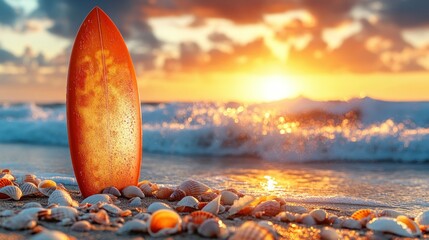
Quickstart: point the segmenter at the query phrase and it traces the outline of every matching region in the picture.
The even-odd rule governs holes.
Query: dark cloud
[[[17,61],[17,57],[15,55],[8,51],[4,49],[1,49],[0,47],[0,63],[15,62]]]
[[[351,19],[350,13],[353,8],[360,0],[322,0],[324,1],[316,0],[301,0],[302,7],[310,12],[315,18],[317,25],[321,27],[334,27],[338,25],[343,22]]]
[[[429,27],[429,0],[381,0],[381,7],[379,11],[380,16],[382,21],[389,22],[394,24],[402,28],[410,28],[425,27]]]
[[[0,0],[0,24],[9,25],[13,25],[17,19],[18,17],[18,15],[14,8],[13,8],[9,5],[3,0]]]
[[[208,38],[211,42],[216,43],[232,43],[231,37],[230,39],[226,34],[219,32],[212,32],[212,33],[208,35]]]

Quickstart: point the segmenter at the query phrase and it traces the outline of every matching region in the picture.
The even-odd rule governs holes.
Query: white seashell
[[[274,240],[275,239],[270,232],[266,229],[260,226],[256,223],[251,221],[248,221],[244,223],[236,230],[235,234],[230,237],[229,240],[236,240],[251,239],[255,239]]]
[[[78,211],[75,208],[66,206],[60,206],[51,209],[51,213],[49,217],[52,219],[59,221],[63,221],[61,220],[67,218],[74,220],[76,220],[78,215]]]
[[[323,227],[321,230],[320,235],[320,239],[323,240],[339,240],[340,238],[336,230],[331,227]]]
[[[63,190],[54,190],[49,197],[48,201],[48,205],[55,204],[59,205],[60,206],[72,206],[74,207],[78,205],[76,201],[73,200],[69,193]]]
[[[129,198],[137,197],[144,198],[145,196],[141,189],[136,186],[126,186],[122,191],[122,195],[125,197],[131,199]]]
[[[0,188],[0,199],[10,199],[19,200],[22,196],[22,192],[20,188],[16,186],[12,185],[8,185],[10,186],[7,186]]]
[[[13,182],[14,180],[15,182],[15,177],[9,173],[2,173],[1,175],[0,173],[0,178],[7,179]]]
[[[115,187],[111,186],[113,187],[108,187],[104,189],[103,189],[101,193],[104,194],[110,194],[117,197],[120,197],[121,195],[120,191]]]
[[[4,210],[0,212],[0,217],[9,217],[15,215],[15,211],[8,209],[6,210]]]
[[[325,210],[321,209],[316,209],[312,210],[309,214],[315,219],[318,224],[319,222],[319,224],[324,222],[327,218],[328,214]]]
[[[38,184],[38,188],[41,193],[46,196],[50,196],[51,193],[57,189],[57,183],[51,180],[43,180]]]
[[[148,221],[151,216],[149,213],[140,213],[136,214],[133,218],[134,219],[136,219],[144,221]]]
[[[43,230],[30,239],[31,240],[71,240],[76,239],[60,231],[50,230]]]
[[[183,190],[186,194],[188,196],[192,196],[197,197],[202,194],[210,190],[210,187],[198,181],[192,180],[186,180],[179,185],[178,188],[179,189]]]
[[[192,196],[187,196],[183,198],[177,203],[177,207],[188,207],[196,209],[198,208],[199,201],[194,197]]]
[[[295,222],[296,220],[296,218],[294,214],[289,212],[281,212],[276,216],[276,220],[284,222]]]
[[[381,217],[379,218],[375,218],[369,222],[366,226],[369,229],[375,231],[391,233],[399,236],[406,237],[414,237],[420,235],[420,233],[416,231],[414,232],[404,223],[403,222],[396,219],[385,217]]]
[[[142,205],[142,199],[139,197],[133,197],[135,198],[131,198],[129,202],[129,206],[134,207],[141,207]]]
[[[97,223],[103,225],[109,225],[110,223],[110,219],[108,214],[105,210],[101,210],[96,213],[91,214],[90,216],[90,220],[95,223]]]
[[[254,197],[250,196],[245,196],[235,201],[231,207],[228,212],[229,216],[231,216],[237,214],[238,214],[254,200]]]
[[[39,190],[35,184],[30,182],[26,182],[19,186],[23,194],[23,196],[37,195],[40,194]]]
[[[120,235],[132,233],[145,233],[148,231],[148,227],[146,223],[144,221],[136,219],[134,219],[127,222],[120,228],[119,227],[118,231],[115,233]]]
[[[170,206],[164,203],[160,202],[153,202],[152,205],[151,203],[147,209],[148,214],[149,213],[153,213],[157,211],[162,209],[166,209],[170,210],[171,208]]]
[[[32,229],[33,228],[37,225],[37,222],[32,215],[26,214],[17,214],[17,215],[10,217],[3,222],[0,226],[7,229],[14,230]]]
[[[29,215],[33,217],[33,219],[37,220],[38,218],[50,216],[51,212],[51,210],[50,209],[46,209],[41,207],[34,207],[32,208],[27,208],[20,211],[19,214]]]
[[[221,220],[213,218],[209,219],[208,219],[201,224],[198,228],[198,230],[197,230],[199,234],[205,237],[212,238],[218,238],[225,239],[229,234],[229,232],[226,226]]]
[[[415,219],[415,222],[419,225],[420,229],[425,232],[429,232],[429,211],[423,211],[425,212],[421,212]]]
[[[94,205],[100,202],[103,203],[112,203],[112,201],[111,197],[107,194],[94,194],[96,195],[92,195],[84,199],[81,203],[81,204],[85,204],[88,203],[92,205]]]
[[[237,200],[239,198],[238,195],[230,191],[222,191],[221,194],[221,201],[223,204],[224,205],[232,205],[236,199]]]
[[[349,229],[353,229],[357,230],[362,229],[362,225],[361,225],[360,221],[350,218],[346,218],[348,219],[343,220],[341,224],[341,227]]]
[[[104,209],[108,214],[116,217],[121,216],[122,216],[124,212],[125,211],[113,204],[101,204],[100,209]]]
[[[316,220],[310,215],[306,213],[304,213],[304,215],[303,213],[299,219],[299,222],[308,226],[312,226],[317,224]]]
[[[85,232],[89,231],[93,228],[90,222],[85,220],[81,220],[83,221],[78,221],[73,224],[70,229],[70,230],[80,232]]]
[[[384,209],[386,210],[382,210],[378,215],[378,217],[386,217],[395,218],[402,215],[405,215],[401,213],[391,209]]]
[[[306,213],[308,213],[308,209],[304,207],[300,206],[290,205],[284,205],[280,208],[284,211],[288,212],[301,214]]]
[[[259,204],[254,208],[252,214],[256,216],[258,215],[263,216],[276,216],[280,211],[280,203],[274,200],[268,200],[270,201],[266,201]]]
[[[219,212],[220,203],[221,195],[220,195],[214,199],[205,206],[201,211],[208,212],[213,213],[211,214],[217,215]]]
[[[181,229],[182,220],[180,216],[174,211],[170,209],[162,209],[153,213],[151,217],[148,222],[148,231],[150,235],[154,237],[167,236],[179,232]]]

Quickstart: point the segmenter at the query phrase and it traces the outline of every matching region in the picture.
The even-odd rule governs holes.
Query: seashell
[[[362,229],[362,224],[360,223],[361,222],[352,218],[346,218],[346,219],[342,221],[341,226],[342,228],[353,229],[357,230]]]
[[[151,217],[148,222],[148,231],[150,235],[154,237],[165,236],[173,234],[179,232],[181,229],[182,220],[180,216],[174,211],[170,209],[162,209],[153,213]]]
[[[10,199],[19,200],[22,196],[22,192],[20,188],[16,186],[12,185],[8,185],[10,186],[7,186],[0,188],[0,199]]]
[[[281,208],[282,210],[287,212],[296,213],[300,214],[307,213],[309,212],[307,208],[301,206],[289,205],[283,205]]]
[[[147,209],[148,214],[149,213],[153,213],[157,211],[162,209],[166,209],[170,210],[171,208],[170,206],[162,202],[153,202],[152,205],[151,203]]]
[[[334,214],[329,214],[327,220],[329,224],[333,224],[336,220],[337,218],[338,220],[338,216]]]
[[[228,215],[230,216],[238,214],[246,214],[252,210],[252,209],[249,211],[244,211],[250,204],[255,199],[251,196],[245,196],[235,201],[234,202],[230,209],[229,208]]]
[[[409,228],[407,224],[403,223],[402,221],[398,221],[397,219],[385,217],[378,217],[380,218],[375,218],[369,222],[366,226],[369,229],[374,231],[385,232],[393,234],[404,237],[412,237],[417,236],[420,234],[418,232],[414,232]]]
[[[55,204],[59,205],[60,206],[72,206],[74,207],[78,205],[76,201],[73,200],[69,193],[63,190],[54,190],[49,197],[48,201],[48,205]]]
[[[30,202],[25,204],[23,204],[25,205],[21,207],[24,209],[31,208],[41,208],[42,206],[43,205],[37,202]]]
[[[309,213],[314,219],[318,224],[319,222],[319,224],[324,222],[327,218],[328,214],[325,210],[321,209],[315,209],[313,210]]]
[[[30,239],[33,240],[73,240],[77,238],[75,238],[70,236],[60,231],[52,230],[43,230],[35,235],[35,236]]]
[[[92,195],[84,199],[81,203],[81,204],[85,204],[88,203],[92,205],[94,205],[100,202],[103,203],[112,203],[112,201],[111,197],[107,194],[94,194],[96,195]]]
[[[134,219],[136,219],[144,221],[150,220],[148,219],[152,216],[150,214],[146,213],[140,213],[136,214],[133,218]]]
[[[276,216],[280,211],[280,203],[274,200],[268,200],[270,201],[266,201],[259,204],[254,208],[252,214],[255,215],[255,214],[257,215],[262,213],[262,215],[269,216]]]
[[[1,174],[12,174],[10,169],[2,169],[1,172]]]
[[[0,188],[7,186],[9,186],[14,185],[12,181],[6,178],[0,178]]]
[[[15,211],[8,209],[6,210],[4,210],[0,212],[0,217],[9,217],[15,215]]]
[[[331,227],[323,227],[321,230],[320,235],[320,239],[323,240],[339,240],[340,238],[336,230]]]
[[[121,195],[120,191],[115,187],[111,186],[112,187],[108,187],[104,189],[103,189],[101,193],[104,194],[110,194],[117,197],[120,197]]]
[[[199,202],[200,201],[203,202],[209,202],[216,198],[219,195],[215,192],[206,192],[202,194],[198,197]]]
[[[197,226],[198,226],[202,223],[208,219],[216,218],[216,216],[211,213],[207,212],[200,211],[197,211],[193,212],[189,215],[191,220],[190,221]]]
[[[408,227],[415,236],[419,236],[421,235],[421,231],[418,224],[417,223],[406,216],[404,215],[400,215],[402,216],[399,216],[395,219],[407,225]]]
[[[219,213],[220,203],[221,195],[220,195],[214,199],[205,206],[200,210],[204,212],[209,212],[215,215],[217,215]]]
[[[175,189],[169,197],[168,200],[171,201],[179,201],[185,197],[186,195],[186,194],[183,190],[179,189]]]
[[[305,213],[303,214],[299,217],[298,222],[299,222],[308,226],[312,226],[317,224],[316,220],[309,214]]]
[[[274,240],[275,238],[268,230],[260,226],[256,223],[251,221],[247,221],[241,225],[236,231],[235,234],[230,237],[229,240],[233,240],[252,239],[259,239],[270,240]]]
[[[127,222],[120,228],[119,227],[118,231],[115,233],[121,235],[131,233],[146,233],[148,229],[148,227],[146,223],[144,221],[136,219],[134,219]]]
[[[142,206],[142,201],[140,197],[133,197],[135,198],[131,198],[129,201],[129,206],[134,207],[138,207]]]
[[[232,205],[236,199],[237,200],[239,198],[238,195],[230,191],[222,191],[221,194],[221,201],[223,204],[224,205]]]
[[[151,183],[152,182],[148,182],[140,185],[137,186],[141,189],[145,196],[153,196],[153,193],[157,190],[159,189],[157,184]]]
[[[278,202],[279,202],[280,206],[282,206],[286,204],[286,200],[283,198],[277,197],[272,200],[274,200]]]
[[[174,189],[167,187],[161,187],[155,192],[154,196],[159,199],[168,199],[171,195],[173,193]]]
[[[101,225],[109,225],[110,223],[110,219],[108,213],[103,209],[99,211],[98,212],[91,215],[90,220],[95,223],[97,223]]]
[[[1,174],[0,175],[0,179],[7,179],[13,182],[14,180],[15,182],[15,177],[9,173],[3,173]]]
[[[210,187],[198,181],[194,180],[186,180],[179,185],[178,188],[179,189],[183,190],[186,194],[188,196],[192,196],[197,197],[202,194],[210,190]]]
[[[32,183],[37,186],[38,186],[38,185],[41,181],[42,180],[38,179],[36,175],[30,174],[25,174],[21,179],[21,183],[25,183],[27,182]]]
[[[119,216],[123,217],[126,216],[130,216],[128,215],[132,214],[130,210],[125,210],[125,211],[113,204],[101,204],[100,209],[104,209],[109,215],[117,217]]]
[[[180,212],[185,212],[185,210],[189,210],[192,211],[198,209],[198,207],[199,201],[194,197],[190,196],[186,196],[177,203],[177,205],[176,210]]]
[[[30,229],[34,228],[37,224],[37,222],[32,215],[28,214],[17,214],[17,215],[10,217],[3,222],[0,226],[7,229],[12,230],[17,230]]]
[[[20,211],[19,214],[21,214],[28,215],[34,217],[32,218],[36,220],[39,218],[46,217],[51,215],[51,211],[50,209],[46,209],[42,207],[39,207],[35,208],[27,208]]]
[[[40,192],[36,185],[34,183],[28,182],[26,182],[21,185],[20,184],[20,188],[23,194],[23,196],[37,195],[41,193]]]
[[[281,212],[276,216],[276,220],[283,222],[295,222],[296,220],[296,219],[295,215],[289,212]]]
[[[427,232],[429,231],[429,211],[424,211],[417,215],[417,218],[416,216],[415,221],[419,226],[422,231]]]
[[[80,232],[87,232],[91,230],[92,230],[93,227],[90,222],[85,220],[75,222],[71,227],[70,230]]]
[[[122,191],[123,196],[130,199],[130,198],[137,197],[144,198],[145,196],[141,189],[136,186],[126,186]]]
[[[359,221],[365,218],[371,217],[371,219],[375,217],[375,212],[373,210],[369,209],[361,209],[356,211],[351,215],[351,219],[352,218]]]
[[[225,191],[229,191],[234,193],[240,198],[246,196],[244,194],[233,188],[229,188],[224,190]]]
[[[43,180],[38,184],[38,188],[41,193],[46,196],[50,196],[51,193],[56,190],[57,186],[56,182],[55,182],[51,180]]]
[[[264,221],[260,221],[259,220],[258,225],[268,230],[273,236],[277,236],[277,232],[275,228],[273,223],[270,221],[262,220]]]
[[[49,216],[49,218],[54,220],[61,221],[66,218],[73,219],[71,220],[76,220],[77,216],[78,216],[78,212],[75,208],[66,206],[60,206],[51,209],[51,213]]]
[[[201,235],[205,237],[212,238],[219,238],[224,239],[228,236],[229,232],[226,226],[221,220],[214,218],[205,221],[199,226],[197,232]]]
[[[391,209],[384,209],[386,210],[382,210],[378,215],[378,217],[386,217],[395,218],[401,215],[405,215],[401,213]]]

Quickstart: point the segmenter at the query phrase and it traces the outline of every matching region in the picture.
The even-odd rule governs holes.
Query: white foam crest
[[[296,198],[286,197],[285,200],[287,202],[302,203],[325,204],[335,204],[356,205],[364,206],[377,207],[393,207],[389,205],[388,204],[373,200],[352,197],[338,196],[308,196],[306,197],[302,197]]]

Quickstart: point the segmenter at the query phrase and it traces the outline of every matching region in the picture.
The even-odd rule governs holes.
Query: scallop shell
[[[108,187],[104,189],[103,189],[101,193],[104,194],[110,194],[117,197],[120,197],[121,195],[120,191],[115,187],[111,186],[112,187]]]
[[[55,204],[59,205],[60,206],[72,206],[74,207],[78,205],[76,201],[73,200],[69,193],[63,190],[56,190],[50,194],[48,201],[48,205]]]
[[[120,228],[119,227],[118,231],[115,233],[121,235],[131,233],[146,233],[148,229],[148,226],[144,221],[136,219],[134,219],[127,222]]]
[[[369,229],[375,231],[391,233],[399,236],[406,237],[412,237],[420,235],[416,232],[413,232],[407,225],[401,221],[398,221],[397,219],[385,217],[381,217],[379,218],[375,218],[369,222],[366,226]]]
[[[202,207],[201,211],[208,212],[213,213],[211,214],[217,215],[219,213],[220,203],[221,196],[220,195],[214,199],[210,202],[203,208]]]
[[[313,210],[309,213],[312,216],[316,222],[320,224],[321,223],[322,223],[326,220],[327,220],[328,213],[324,210],[322,209],[315,209]]]
[[[362,225],[361,222],[352,218],[346,218],[346,219],[342,221],[341,226],[342,228],[353,229],[357,230],[362,229]]]
[[[43,180],[38,184],[38,188],[41,193],[46,196],[50,196],[51,193],[57,189],[57,183],[51,180]]]
[[[162,209],[153,213],[151,217],[148,222],[148,231],[150,235],[154,237],[165,236],[173,234],[179,232],[181,229],[182,220],[180,216],[174,211],[170,209]]]
[[[168,205],[162,202],[153,202],[152,205],[151,203],[147,209],[148,214],[149,213],[153,213],[157,211],[162,209],[166,209],[171,210],[171,207]]]
[[[161,187],[154,193],[156,194],[154,194],[156,198],[161,199],[168,199],[172,193],[173,193],[174,189],[167,187]]]
[[[4,178],[0,178],[0,188],[7,186],[14,185],[12,181],[8,179]]]
[[[177,207],[187,207],[195,209],[199,208],[198,207],[199,201],[194,197],[190,196],[187,196],[183,198],[177,203]]]
[[[254,197],[250,196],[245,196],[235,201],[234,202],[230,209],[228,211],[229,216],[235,215],[238,214],[243,214],[245,208],[249,206],[252,201],[253,203]],[[250,208],[250,210],[249,213],[251,210]]]
[[[222,191],[221,194],[221,201],[223,204],[224,205],[231,205],[233,204],[235,200],[239,199],[238,195],[230,191]]]
[[[340,238],[336,230],[331,227],[323,227],[321,230],[320,235],[320,239],[323,240],[339,240]]]
[[[209,212],[198,211],[194,211],[196,212],[193,212],[189,215],[191,220],[190,221],[196,225],[198,226],[199,225],[208,219],[214,218],[218,218],[215,215]]]
[[[21,185],[20,184],[20,188],[23,194],[23,196],[37,195],[41,193],[40,192],[36,185],[34,183],[28,182],[26,182]]]
[[[229,238],[229,240],[233,240],[252,239],[259,239],[270,240],[274,240],[275,238],[268,230],[260,226],[256,223],[251,221],[247,221],[240,226],[232,237]]]
[[[10,217],[4,221],[2,222],[0,226],[7,229],[14,230],[32,229],[33,228],[37,225],[37,221],[31,215],[27,214],[17,214],[17,215]]]
[[[58,220],[56,221],[61,221],[64,219],[68,218],[73,220],[77,220],[76,219],[78,215],[78,211],[74,208],[72,207],[62,206],[58,206],[60,207],[53,208],[51,209],[51,213],[49,217],[51,219]]]
[[[186,180],[179,185],[178,189],[179,189],[183,190],[186,194],[188,196],[192,196],[197,197],[202,194],[210,190],[210,187],[198,181],[194,180]]]
[[[351,219],[352,218],[359,221],[365,218],[373,216],[372,217],[372,218],[375,217],[375,212],[373,210],[369,209],[361,209],[356,211],[351,215]]]
[[[129,201],[129,206],[134,207],[141,207],[142,205],[142,199],[139,197],[133,197],[135,198],[131,198]]]
[[[422,231],[427,232],[429,231],[429,211],[423,211],[425,212],[421,212],[415,219],[415,221],[419,226]]]
[[[84,199],[81,203],[82,204],[88,203],[92,205],[94,205],[100,202],[103,203],[112,203],[112,200],[110,196],[106,194],[94,194],[96,195],[92,195]]]
[[[287,212],[296,213],[300,214],[307,213],[309,212],[307,208],[301,206],[289,205],[283,205],[281,208],[282,210]]]
[[[201,235],[205,237],[212,238],[219,238],[224,239],[229,235],[228,230],[224,223],[221,220],[213,218],[205,221],[199,226],[197,232]]]
[[[60,231],[50,230],[43,230],[35,235],[35,236],[30,239],[33,240],[54,240],[52,239],[59,240],[74,240],[75,238],[68,235]]]
[[[157,184],[151,183],[152,182],[148,182],[140,185],[137,186],[141,189],[145,196],[153,196],[153,193],[157,190],[159,189]]]
[[[274,200],[270,200],[261,203],[254,208],[252,214],[258,214],[262,213],[262,215],[269,216],[276,216],[280,211],[280,203]]]
[[[185,197],[186,196],[186,192],[180,189],[176,189],[176,191],[175,189],[169,197],[168,200],[171,201],[179,201]]]
[[[8,185],[10,186],[7,186],[0,188],[0,199],[10,199],[19,200],[22,196],[23,195],[21,190],[20,188],[13,185]]]
[[[126,186],[122,191],[122,195],[125,197],[131,199],[129,198],[137,197],[144,198],[145,196],[141,189],[136,186]]]
[[[1,174],[0,175],[0,179],[7,179],[13,182],[14,180],[15,182],[15,177],[9,173],[3,173]]]
[[[70,230],[80,232],[87,232],[91,230],[92,230],[93,226],[92,225],[89,221],[83,220],[75,222],[71,227]]]

